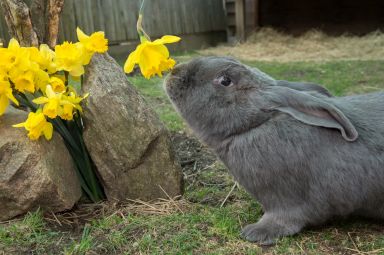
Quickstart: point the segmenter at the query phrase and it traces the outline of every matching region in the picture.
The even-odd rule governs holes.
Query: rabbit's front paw
[[[292,235],[299,232],[303,225],[298,221],[290,221],[288,217],[286,222],[280,219],[278,225],[275,221],[274,218],[269,215],[264,215],[260,221],[254,224],[250,224],[244,227],[241,232],[241,236],[248,241],[252,242],[256,242],[262,245],[271,245],[275,243],[279,237],[287,236]]]
[[[280,236],[280,231],[272,226],[264,225],[257,223],[253,224],[250,224],[244,227],[241,232],[241,237],[251,242],[256,242],[262,245],[271,245],[275,243],[277,238]]]

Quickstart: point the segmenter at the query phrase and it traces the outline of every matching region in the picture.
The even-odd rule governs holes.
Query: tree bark
[[[48,0],[33,0],[30,7],[31,18],[40,43],[46,42],[45,41],[46,26],[47,12],[48,4]]]
[[[0,0],[0,3],[3,10],[9,31],[11,36],[18,40],[22,46],[37,46],[43,43],[47,44],[52,48],[54,48],[57,42],[59,27],[60,15],[63,9],[64,3],[65,0],[32,0],[30,8],[28,6],[23,0]]]
[[[29,9],[25,2],[21,0],[1,0],[1,6],[4,12],[5,17],[8,28],[11,36],[17,39],[22,46],[38,46],[38,40],[37,35],[33,28],[32,22],[30,16]]]
[[[49,1],[48,8],[48,24],[47,22],[48,27],[46,31],[46,42],[52,49],[56,45],[58,36],[60,15],[63,9],[64,4],[64,0],[47,0]]]

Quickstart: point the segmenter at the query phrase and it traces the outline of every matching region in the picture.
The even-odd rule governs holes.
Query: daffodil
[[[49,122],[48,123],[44,115],[41,111],[37,111],[36,113],[30,112],[27,119],[25,122],[14,125],[12,126],[15,127],[24,127],[28,132],[29,130],[28,137],[32,140],[37,140],[43,134],[48,141],[52,138],[53,129],[53,125]]]
[[[54,61],[55,56],[55,52],[50,49],[48,45],[44,44],[41,44],[39,48],[33,47],[28,48],[28,49],[30,53],[30,59],[38,64],[40,69],[45,71],[51,74],[56,72],[56,64]]]
[[[52,76],[49,81],[49,83],[52,87],[53,91],[59,93],[65,92],[66,88],[64,81],[65,78],[63,77],[64,78],[57,76]]]
[[[103,53],[107,51],[108,49],[108,41],[105,37],[104,32],[101,32],[101,31],[93,33],[89,36],[84,33],[80,28],[77,28],[77,36],[80,43],[84,45],[85,49],[89,52],[93,53],[97,52],[98,53]]]
[[[51,85],[47,85],[46,90],[46,96],[44,96],[37,98],[31,101],[38,105],[43,104],[43,114],[47,116],[52,119],[56,118],[57,116],[62,114],[63,112],[63,105],[70,104],[72,104],[67,100],[63,99],[63,94],[61,93],[55,93],[53,90]]]
[[[9,43],[8,48],[1,48],[0,51],[0,66],[6,70],[7,71],[14,70],[25,71],[30,68],[31,63],[30,58],[30,53],[28,49],[24,47],[20,47],[20,46],[17,40],[13,39],[11,39]]]
[[[70,75],[77,77],[84,74],[84,69],[83,64],[85,56],[83,46],[78,43],[64,42],[64,43],[55,47],[56,56],[55,60],[56,62],[56,66],[57,70],[61,70],[68,71]]]
[[[72,120],[73,118],[74,111],[75,109],[82,113],[82,108],[80,104],[82,100],[83,100],[89,95],[87,94],[82,97],[76,95],[76,91],[73,88],[69,87],[69,91],[68,95],[63,95],[63,99],[71,103],[63,105],[63,111],[60,117],[65,120]]]
[[[63,120],[67,120],[69,121],[73,119],[74,109],[75,108],[71,105],[68,104],[63,106],[63,110],[60,116],[60,118],[65,119]]]
[[[33,71],[35,76],[34,79],[35,85],[35,89],[40,89],[42,92],[46,90],[46,87],[50,80],[48,73],[40,69],[34,69],[31,71]]]
[[[10,76],[11,79],[14,84],[16,90],[21,91],[19,92],[24,93],[27,91],[33,93],[35,92],[35,75],[33,71],[29,70],[25,72],[20,72],[20,70],[16,70],[16,71],[11,73]]]
[[[17,105],[19,105],[19,104],[15,97],[13,96],[11,86],[9,81],[5,78],[0,76],[0,115],[4,114],[4,113],[7,108],[9,104],[9,99]]]
[[[142,42],[129,56],[124,66],[124,70],[127,74],[133,71],[135,65],[138,64],[142,73],[144,77],[148,79],[152,76],[157,74],[161,77],[163,72],[172,69],[176,63],[173,59],[169,57],[169,52],[167,48],[164,44],[174,43],[180,41],[181,38],[176,36],[166,35],[161,38],[154,41],[144,40]]]

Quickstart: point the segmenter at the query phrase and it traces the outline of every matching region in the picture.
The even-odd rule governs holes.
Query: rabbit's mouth
[[[168,96],[171,100],[173,102],[177,101],[178,98],[182,97],[180,92],[178,92],[182,83],[182,77],[179,77],[175,75],[169,74],[168,74],[164,81],[164,89]]]
[[[172,88],[176,86],[177,86],[177,84],[180,78],[171,74],[168,74],[165,79],[164,82],[164,88],[167,93],[169,93]]]

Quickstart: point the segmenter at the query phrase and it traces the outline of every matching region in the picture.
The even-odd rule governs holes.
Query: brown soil
[[[215,155],[195,137],[191,135],[188,135],[184,132],[175,132],[171,134],[171,137],[176,156],[183,170],[184,176],[187,176],[196,173],[198,169],[203,169],[213,164],[217,159]]]

